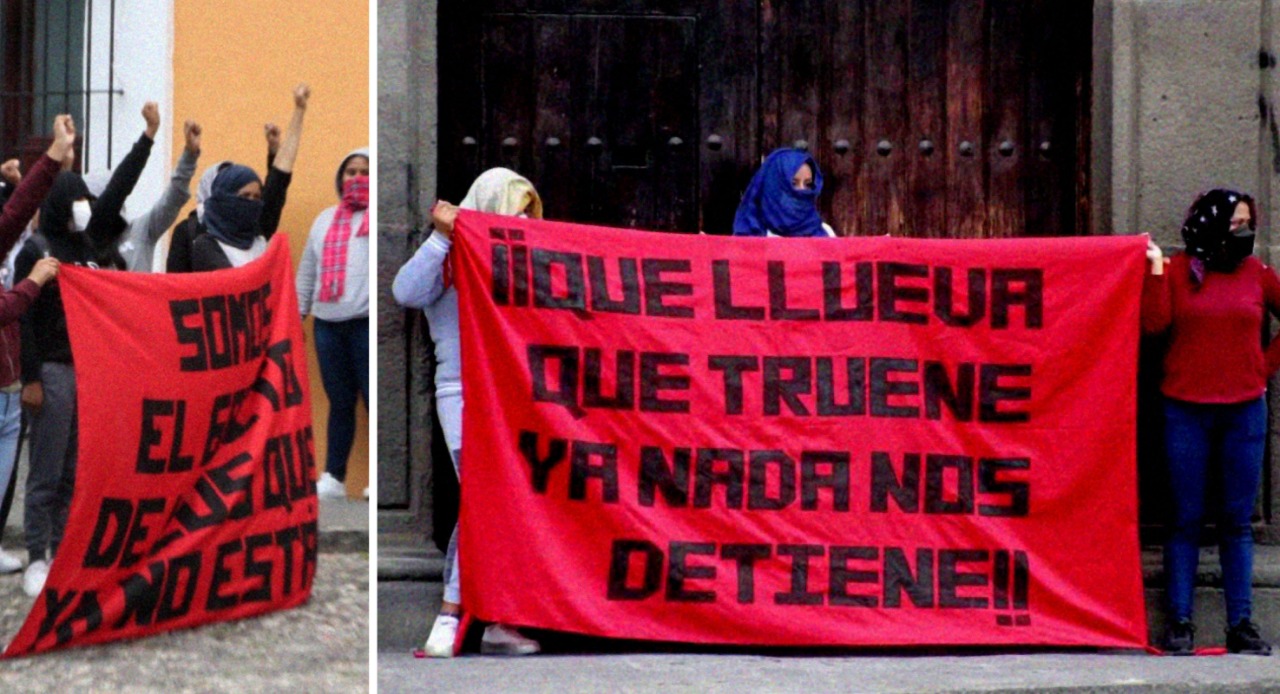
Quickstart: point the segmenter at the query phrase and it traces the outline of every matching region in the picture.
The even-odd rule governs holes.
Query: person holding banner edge
[[[428,322],[437,361],[435,377],[437,410],[455,470],[460,472],[462,420],[462,395],[457,291],[449,281],[446,265],[454,222],[459,208],[512,216],[542,217],[542,202],[531,182],[508,168],[495,168],[482,172],[458,206],[439,200],[432,210],[434,230],[410,260],[399,270],[393,284],[393,295],[401,306],[423,310]],[[455,525],[446,554],[444,601],[424,647],[427,656],[447,658],[455,655],[462,612],[457,546],[458,530]],[[482,652],[497,655],[525,655],[539,652],[540,645],[509,626],[493,624],[486,627],[482,640]]]
[[[1253,548],[1251,518],[1261,477],[1267,426],[1266,381],[1280,366],[1280,340],[1272,340],[1264,350],[1259,341],[1266,312],[1280,317],[1280,276],[1252,256],[1256,226],[1256,208],[1252,197],[1234,190],[1214,189],[1198,197],[1189,210],[1181,231],[1187,251],[1167,261],[1153,243],[1148,252],[1153,269],[1144,286],[1142,325],[1144,333],[1168,335],[1161,386],[1164,401],[1165,442],[1174,512],[1163,554],[1169,624],[1162,640],[1163,650],[1176,656],[1194,653],[1193,597],[1209,474],[1221,474],[1220,554],[1227,619],[1226,649],[1233,654],[1270,655],[1271,647],[1251,620]]]

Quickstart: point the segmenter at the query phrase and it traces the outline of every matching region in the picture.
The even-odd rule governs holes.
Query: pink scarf
[[[357,176],[348,180],[344,187],[342,200],[336,211],[325,238],[321,264],[319,302],[337,302],[342,297],[344,290],[348,243],[351,236],[351,220],[356,211],[367,209],[369,196],[368,184],[370,179],[366,176]],[[369,218],[366,213],[355,237],[367,237]]]

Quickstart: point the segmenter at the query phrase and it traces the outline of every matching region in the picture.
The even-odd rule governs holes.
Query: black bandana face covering
[[[1216,189],[1204,194],[1192,205],[1182,228],[1182,234],[1188,254],[1199,260],[1205,270],[1228,273],[1233,271],[1253,252],[1256,223],[1253,213],[1254,208],[1253,199],[1249,196],[1232,190]],[[1248,225],[1232,232],[1231,221],[1239,202],[1244,202],[1250,207],[1251,217]]]

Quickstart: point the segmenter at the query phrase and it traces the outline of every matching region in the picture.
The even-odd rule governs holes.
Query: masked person
[[[733,224],[733,236],[835,237],[834,230],[822,221],[817,208],[817,203],[822,190],[823,178],[816,161],[804,150],[785,148],[771,152],[749,183],[736,212]]]
[[[24,529],[29,562],[24,578],[24,590],[31,596],[38,596],[48,572],[48,562],[61,540],[74,483],[77,440],[75,381],[66,319],[57,282],[45,287],[21,320],[22,405],[30,412],[30,468],[26,485]],[[17,277],[27,277],[41,258],[52,257],[64,264],[123,270],[127,265],[118,248],[128,225],[120,214],[125,201],[135,186],[148,159],[159,121],[147,115],[156,105],[150,102],[143,110],[146,130],[114,171],[101,196],[93,197],[79,173],[60,172],[40,211],[39,229],[24,245],[14,264]]]
[[[295,110],[287,132],[270,167],[265,187],[255,174],[244,166],[219,164],[208,197],[203,201],[201,219],[190,239],[189,262],[182,257],[185,251],[180,248],[185,241],[175,237],[170,244],[168,272],[207,271],[243,266],[265,253],[267,243],[278,228],[281,213],[300,143],[303,119],[310,95],[309,87],[300,84],[294,91]],[[215,201],[219,193],[218,182],[231,166],[236,166],[240,171],[236,176],[243,186],[234,191],[239,198],[256,201],[257,216],[252,218],[241,213],[251,207],[240,203],[227,205],[226,190],[220,192],[225,196]],[[245,171],[252,175],[252,181],[245,177]]]
[[[369,249],[369,154],[367,149],[358,149],[347,155],[339,166],[335,182],[341,204],[322,211],[313,223],[298,270],[296,284],[301,316],[314,315],[314,342],[325,392],[329,401],[325,472],[317,483],[317,492],[321,497],[344,498],[347,462],[355,435],[357,397],[362,397],[368,407],[369,294],[368,277]]]
[[[154,251],[157,243],[177,218],[182,208],[191,197],[190,184],[200,153],[202,129],[198,123],[187,121],[184,125],[184,149],[172,173],[169,184],[155,205],[141,216],[130,221],[119,249],[127,264],[128,270],[136,272],[152,272]]]
[[[445,268],[458,207],[440,201],[433,209],[432,214],[435,229],[414,255],[399,271],[393,283],[393,296],[402,306],[424,310],[435,347],[436,363],[435,377],[437,410],[455,470],[460,470],[461,455],[462,395],[458,306],[456,289],[445,281]],[[461,204],[460,208],[505,215],[525,215],[542,218],[542,202],[533,186],[527,179],[508,169],[496,168],[484,172],[475,181]],[[460,576],[457,555],[458,530],[455,526],[446,554],[444,601],[424,648],[429,657],[453,657],[455,645],[461,611]],[[539,644],[507,626],[494,624],[487,627],[482,638],[482,648],[486,653],[517,655],[533,654],[540,650]]]
[[[6,292],[0,296],[0,351],[5,356],[0,362],[0,488],[3,492],[3,500],[0,504],[0,532],[5,527],[16,486],[18,450],[22,426],[20,384],[19,316],[26,311],[39,293],[42,285],[57,272],[57,260],[49,259],[33,267],[28,281],[14,282],[8,264],[14,248],[29,232],[28,225],[48,194],[63,163],[70,159],[75,137],[74,125],[70,116],[60,115],[55,120],[53,141],[46,155],[41,157],[26,176],[22,176],[17,166],[9,166],[12,186],[0,212],[0,251],[8,255],[3,273]],[[16,572],[23,568],[22,560],[0,549],[0,573]]]
[[[1144,287],[1142,318],[1144,333],[1167,334],[1168,347],[1163,362],[1162,388],[1166,452],[1174,512],[1163,554],[1169,624],[1162,643],[1167,653],[1190,654],[1194,649],[1193,602],[1201,526],[1205,518],[1210,476],[1220,477],[1222,493],[1219,510],[1220,554],[1228,628],[1226,639],[1229,652],[1267,656],[1271,648],[1251,619],[1252,530],[1250,521],[1260,482],[1267,427],[1266,379],[1280,366],[1280,341],[1273,341],[1264,349],[1260,341],[1266,312],[1280,317],[1280,276],[1252,256],[1257,213],[1252,197],[1220,188],[1201,195],[1190,208],[1181,231],[1187,251],[1167,262],[1153,245],[1148,255],[1162,274],[1149,276]]]

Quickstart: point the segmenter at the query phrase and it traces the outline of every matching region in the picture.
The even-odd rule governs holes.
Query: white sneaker
[[[526,655],[538,653],[540,649],[538,642],[522,635],[515,628],[494,623],[486,628],[482,637],[481,652],[488,655]]]
[[[457,615],[439,614],[434,621],[430,634],[424,646],[424,651],[428,657],[437,658],[452,658],[455,654],[455,643],[459,626],[459,619]]]
[[[0,548],[0,574],[6,574],[21,571],[23,567],[23,562],[16,556]]]
[[[369,487],[365,487],[362,494],[364,499],[366,499],[366,500],[370,498],[370,491]]]
[[[345,484],[335,478],[330,473],[324,472],[316,484],[317,494],[320,498],[346,498],[346,493]]]
[[[23,589],[27,596],[32,597],[36,597],[40,595],[48,575],[49,567],[48,563],[43,560],[37,560],[29,565],[26,570],[23,577]]]

